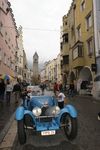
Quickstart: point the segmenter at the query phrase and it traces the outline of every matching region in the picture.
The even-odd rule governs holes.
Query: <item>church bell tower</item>
[[[35,54],[33,56],[33,82],[34,84],[38,84],[39,71],[38,64],[39,57],[36,51]]]

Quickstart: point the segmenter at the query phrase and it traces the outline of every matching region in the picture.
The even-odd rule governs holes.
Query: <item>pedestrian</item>
[[[0,101],[3,106],[3,103],[4,99],[5,89],[6,86],[3,79],[0,79]]]
[[[58,86],[60,91],[64,90],[63,89],[63,86],[61,82],[60,82]]]
[[[21,87],[19,83],[18,82],[14,85],[13,90],[15,97],[15,103],[18,103],[21,93]]]
[[[72,81],[69,86],[69,96],[72,97],[74,96],[74,89],[75,91],[74,83]]]
[[[10,80],[7,80],[6,89],[6,101],[7,105],[10,105],[11,98],[11,94],[13,89],[12,83],[11,85]]]
[[[64,108],[64,102],[65,96],[62,90],[60,92],[59,90],[58,99],[58,105],[60,108],[60,109]]]
[[[46,85],[42,84],[40,86],[42,93],[43,96],[44,94],[45,86]]]
[[[55,96],[57,96],[57,92],[59,91],[59,87],[56,81],[54,84],[54,87],[53,88]]]

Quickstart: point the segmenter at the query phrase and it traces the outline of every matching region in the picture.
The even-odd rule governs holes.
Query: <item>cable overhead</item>
[[[61,30],[55,29],[48,29],[36,28],[24,27],[23,26],[23,30],[28,30],[41,31],[50,31],[57,32]],[[9,28],[14,29],[14,27],[8,26],[1,26],[4,28]]]

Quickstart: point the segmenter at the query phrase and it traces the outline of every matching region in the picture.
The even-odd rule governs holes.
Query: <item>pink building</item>
[[[12,12],[11,6],[9,1],[7,0],[0,0],[0,74],[7,74],[13,76],[11,77],[15,77],[15,53],[17,49],[17,40],[18,34],[16,25],[13,13]]]

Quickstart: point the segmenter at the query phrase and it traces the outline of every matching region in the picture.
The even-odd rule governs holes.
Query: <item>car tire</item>
[[[18,139],[21,145],[26,143],[26,135],[24,126],[24,122],[23,119],[18,121],[18,126],[17,124],[18,130],[17,128],[18,132]]]
[[[77,118],[73,118],[68,114],[66,115],[65,115],[63,119],[63,123],[65,124],[64,126],[64,130],[66,137],[67,135],[68,140],[73,140],[77,135]]]

